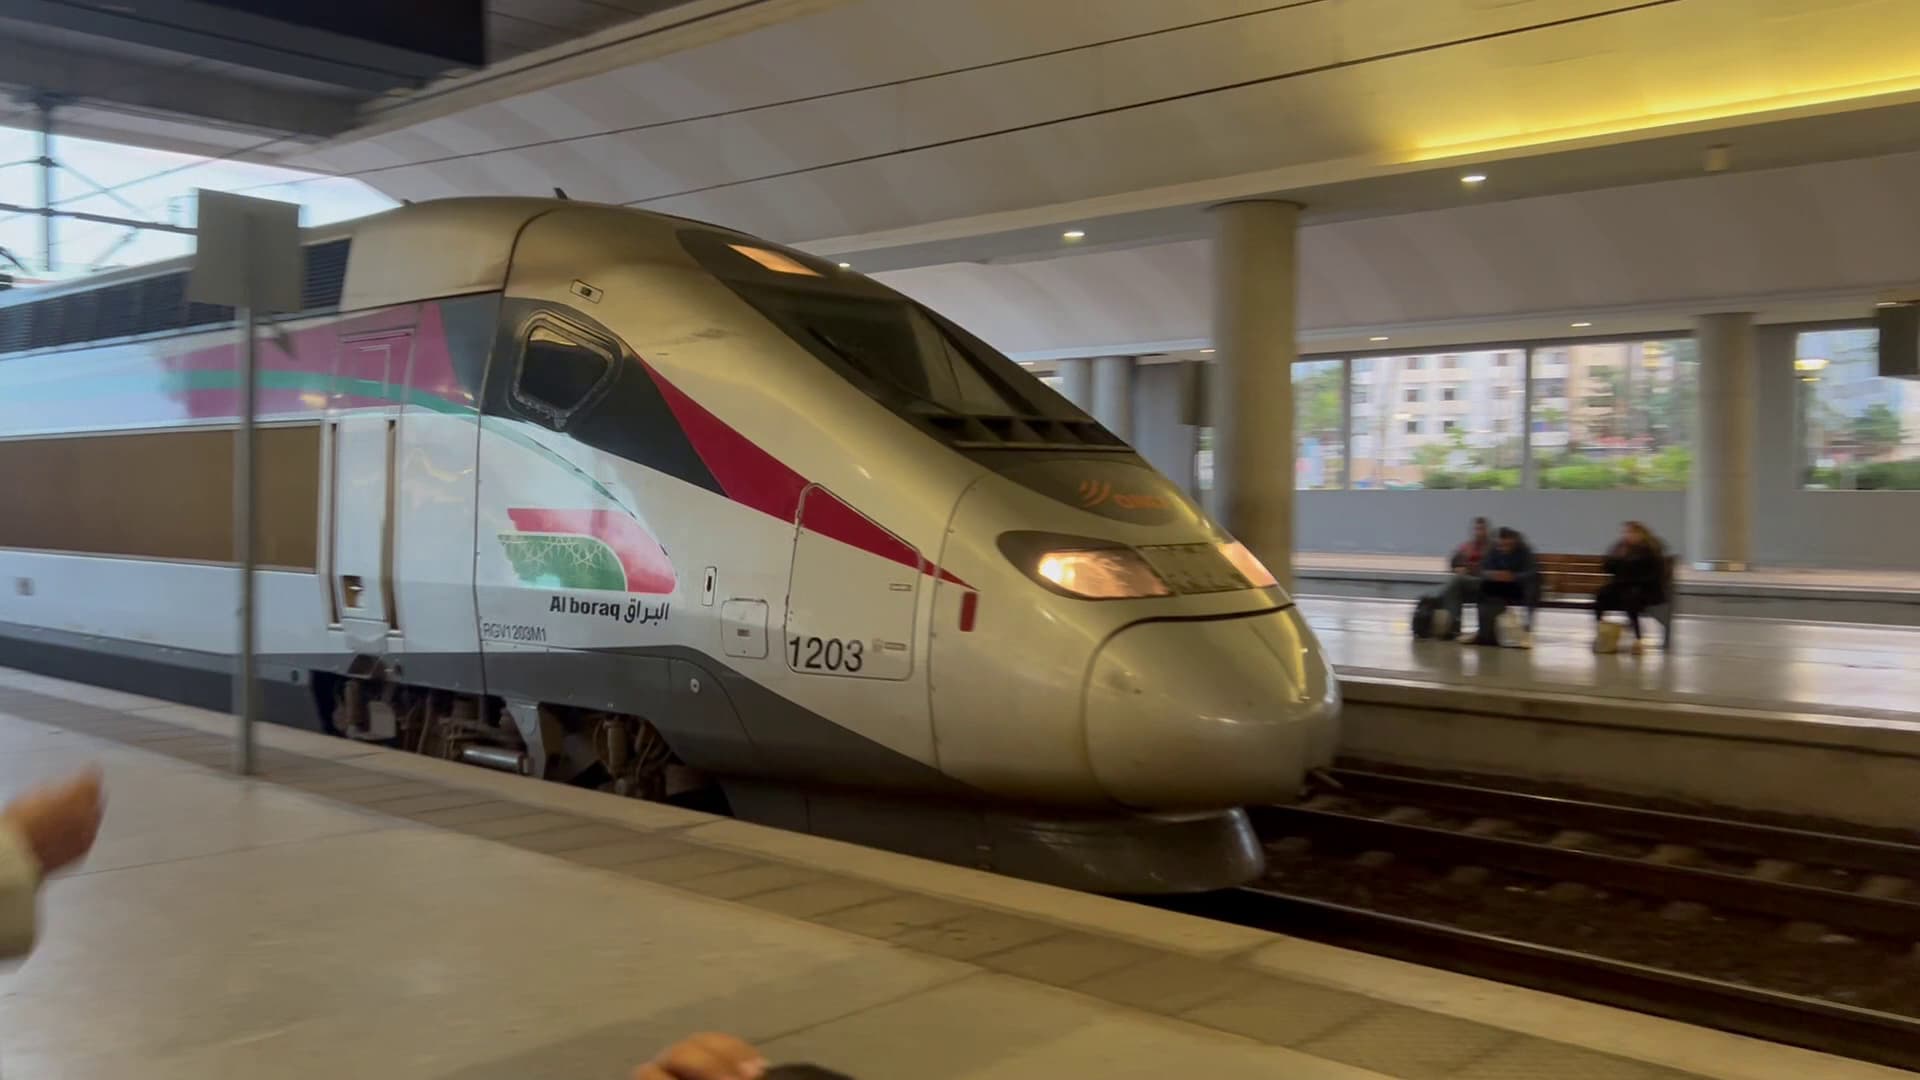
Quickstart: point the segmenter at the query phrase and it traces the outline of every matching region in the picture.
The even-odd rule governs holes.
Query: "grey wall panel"
[[[1296,543],[1299,551],[1360,552],[1442,556],[1465,538],[1471,517],[1483,514],[1497,526],[1509,525],[1526,534],[1538,551],[1600,553],[1613,541],[1623,520],[1639,519],[1681,554],[1685,554],[1685,492],[1558,491],[1410,491],[1298,492]]]

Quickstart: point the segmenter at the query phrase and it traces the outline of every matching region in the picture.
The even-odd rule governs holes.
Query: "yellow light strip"
[[[1920,92],[1920,74],[1841,87],[1822,88],[1762,98],[1702,100],[1655,109],[1633,116],[1616,116],[1557,127],[1464,136],[1448,136],[1419,142],[1404,162],[1413,163],[1507,151],[1569,141],[1617,136],[1676,126],[1747,117],[1763,123],[1766,113],[1831,105],[1873,97],[1890,96]]]

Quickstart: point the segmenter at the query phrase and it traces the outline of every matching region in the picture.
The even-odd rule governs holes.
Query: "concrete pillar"
[[[1093,410],[1092,361],[1084,358],[1060,360],[1055,367],[1061,381],[1060,391],[1070,402],[1083,411],[1091,414]]]
[[[1131,442],[1133,437],[1133,390],[1135,361],[1131,356],[1100,357],[1093,362],[1092,386],[1093,415],[1105,427],[1124,441]]]
[[[1250,548],[1288,589],[1292,581],[1294,453],[1291,365],[1296,358],[1296,239],[1299,205],[1278,201],[1246,201],[1214,207],[1214,262],[1213,341],[1216,351],[1209,396],[1213,457],[1213,512],[1224,527]]]
[[[1197,430],[1190,422],[1192,411],[1187,398],[1190,374],[1181,363],[1136,365],[1133,382],[1133,431],[1130,443],[1152,466],[1170,479],[1184,493],[1195,489]]]
[[[1751,558],[1752,478],[1757,407],[1754,327],[1750,313],[1724,313],[1701,316],[1695,322],[1695,338],[1699,356],[1695,445],[1687,507],[1687,550],[1683,556],[1700,570],[1747,570]]]

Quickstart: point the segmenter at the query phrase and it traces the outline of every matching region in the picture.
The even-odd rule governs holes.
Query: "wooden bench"
[[[1595,595],[1609,580],[1602,556],[1566,553],[1536,553],[1538,576],[1535,592],[1529,603],[1529,623],[1533,611],[1543,608],[1590,610]],[[1662,628],[1662,651],[1670,650],[1673,638],[1673,621],[1676,607],[1675,578],[1676,556],[1667,556],[1662,588],[1666,601],[1645,610],[1642,615],[1653,618]]]

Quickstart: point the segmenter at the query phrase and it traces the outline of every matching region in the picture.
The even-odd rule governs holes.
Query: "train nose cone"
[[[1114,800],[1130,806],[1153,810],[1212,808],[1288,801],[1297,795],[1304,772],[1332,761],[1339,704],[1338,688],[1311,632],[1294,609],[1237,618],[1137,623],[1114,635],[1097,654],[1086,689],[1085,712],[1089,754],[1095,779]]]

